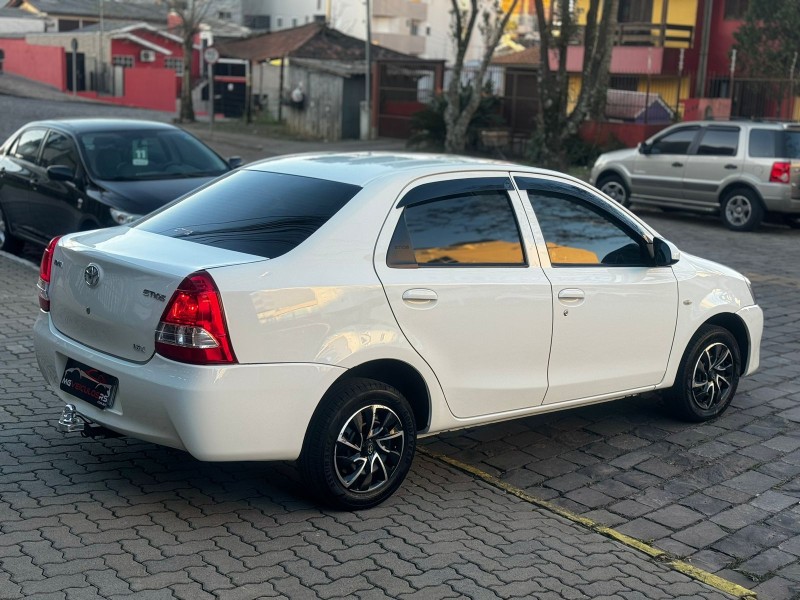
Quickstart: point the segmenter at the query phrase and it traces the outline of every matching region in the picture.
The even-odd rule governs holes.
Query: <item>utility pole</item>
[[[107,90],[105,89],[104,66],[104,20],[104,0],[99,0],[99,22],[100,26],[99,39],[99,59],[98,86],[98,93],[103,93]]]
[[[372,118],[371,95],[371,7],[370,0],[365,0],[366,10],[366,35],[365,58],[366,71],[365,76],[365,96],[366,130],[366,140],[372,140]]]

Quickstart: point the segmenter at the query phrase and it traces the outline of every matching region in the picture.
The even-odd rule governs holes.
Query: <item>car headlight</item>
[[[754,304],[757,304],[756,296],[753,288],[752,283],[746,276],[743,276],[744,279],[747,285],[751,295]]]
[[[120,225],[127,225],[140,218],[143,215],[134,214],[112,208],[110,208],[110,214],[114,222]]]

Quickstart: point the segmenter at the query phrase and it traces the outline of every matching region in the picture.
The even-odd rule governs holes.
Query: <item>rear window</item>
[[[183,239],[210,246],[271,258],[280,256],[294,249],[314,233],[346,204],[362,188],[353,185],[312,178],[268,172],[240,170],[151,215],[136,225],[137,229]]]
[[[755,158],[775,158],[800,159],[800,131],[792,130],[788,131],[784,130],[770,129],[753,129],[750,134],[749,155]]]

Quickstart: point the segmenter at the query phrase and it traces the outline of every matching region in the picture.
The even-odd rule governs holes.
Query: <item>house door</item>
[[[67,80],[67,90],[72,91],[86,91],[85,78],[85,53],[66,52]],[[76,82],[73,82],[73,72],[75,75]],[[75,69],[73,69],[73,59],[75,62]]]

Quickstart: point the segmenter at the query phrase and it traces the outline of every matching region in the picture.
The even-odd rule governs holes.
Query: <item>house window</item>
[[[120,66],[124,68],[131,68],[134,66],[135,62],[134,56],[128,55],[116,55],[112,57],[112,65],[116,66]]]
[[[183,57],[165,57],[165,67],[171,69],[175,70],[176,75],[182,75],[184,70]]]
[[[292,18],[292,27],[297,27],[297,23],[298,24],[297,18]]]
[[[283,26],[283,17],[279,17],[281,16],[277,17],[276,18],[276,28],[281,29]]]
[[[231,20],[232,18],[232,12],[228,11],[219,11],[218,14],[218,18],[221,20]]]
[[[317,9],[315,10],[319,11],[322,10],[322,0],[317,0]]]
[[[623,23],[648,23],[653,22],[653,0],[620,0],[618,11],[618,22]]]
[[[749,0],[725,0],[724,13],[724,20],[743,20],[747,11],[749,3]]]

